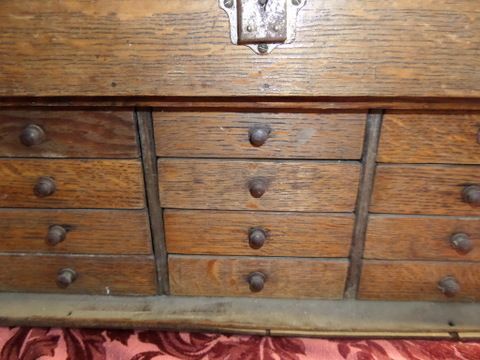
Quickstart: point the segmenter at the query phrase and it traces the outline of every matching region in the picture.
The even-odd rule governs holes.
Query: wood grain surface
[[[192,254],[271,256],[322,257],[348,257],[353,231],[353,215],[330,215],[299,213],[234,212],[225,211],[168,210],[164,213],[167,247],[168,253]],[[252,249],[249,245],[249,231],[255,228],[261,228],[268,234],[265,244],[259,249]]]
[[[412,261],[381,261],[369,260],[364,262],[359,293],[359,299],[380,300],[413,300],[436,301],[480,301],[480,278],[477,274],[480,270],[480,264],[476,263]],[[454,297],[450,298],[445,296],[438,287],[438,282],[446,276],[455,276],[460,286],[460,292]]]
[[[159,173],[159,184],[161,205],[166,208],[204,209],[221,210],[252,210],[297,211],[350,212],[354,209],[358,186],[360,165],[355,162],[276,161],[245,161],[189,159],[160,159],[158,163]],[[265,194],[258,199],[251,196],[248,184],[252,179],[261,177],[269,184]]]
[[[246,47],[231,45],[228,16],[220,9],[216,0],[179,1],[142,0],[141,7],[137,1],[84,0],[46,1],[17,0],[13,2],[3,1],[0,5],[0,96],[105,96],[112,95],[225,96],[288,95],[303,96],[335,96],[478,97],[480,93],[479,53],[480,39],[479,7],[475,0],[426,1],[400,0],[390,4],[380,0],[348,1],[329,0],[308,2],[299,14],[295,43],[277,48],[271,55],[259,56]]]
[[[468,185],[480,184],[480,167],[474,166],[434,165],[381,165],[377,167],[373,196],[370,211],[377,213],[422,214],[455,215],[475,216],[480,215],[480,207],[466,203],[462,198],[463,189]]]
[[[0,231],[2,238],[0,245],[0,252],[68,253],[75,254],[152,254],[148,217],[145,211],[115,210],[106,211],[102,210],[2,210],[0,212]],[[49,228],[54,225],[59,225],[67,229],[66,239],[54,246],[47,244],[47,237]]]
[[[73,293],[107,295],[154,295],[156,291],[156,278],[153,257],[141,256],[134,257],[80,256],[56,256],[8,255],[0,255],[0,291],[37,292]],[[66,268],[73,269],[77,274],[77,279],[66,289],[59,288],[56,283],[57,274],[60,270]]]
[[[170,287],[173,295],[218,296],[247,296],[285,298],[309,298],[338,299],[342,298],[348,262],[347,260],[300,259],[296,258],[282,259],[242,257],[221,257],[170,255],[169,260]],[[260,270],[266,277],[264,289],[257,293],[252,293],[249,288],[248,279],[249,274]]]
[[[13,160],[3,159],[0,163],[0,207],[24,207],[63,208],[144,208],[143,178],[140,161],[134,160],[53,160],[35,159],[23,160],[17,159]],[[41,198],[34,194],[34,188],[39,177],[51,177],[55,181],[57,190],[53,195]]]
[[[447,163],[470,164],[480,164],[480,114],[476,113],[466,114],[387,114],[384,119],[378,157],[378,162],[409,163]]]
[[[158,156],[165,157],[199,157],[276,158],[331,159],[360,159],[362,151],[366,114],[359,113],[345,114],[292,114],[256,113],[168,112],[154,112],[154,118],[156,147]],[[249,131],[257,126],[268,127],[271,131],[268,139],[262,146],[256,147],[249,142]]]

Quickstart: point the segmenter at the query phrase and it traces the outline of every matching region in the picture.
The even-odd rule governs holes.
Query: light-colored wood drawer
[[[290,114],[257,113],[169,112],[154,112],[154,118],[156,146],[158,157],[214,157],[237,158],[281,158],[324,159],[360,159],[362,152],[366,114],[361,113],[343,114]]]
[[[282,161],[257,161],[186,159],[160,159],[158,163],[160,198],[163,207],[170,208],[201,209],[232,210],[311,211],[330,212],[350,212],[354,209],[359,178],[360,165],[356,162]],[[259,198],[252,197],[251,189],[264,187],[267,191]],[[256,187],[260,182],[261,186]]]
[[[71,293],[107,295],[154,295],[156,291],[156,275],[153,257],[141,256],[122,257],[100,256],[62,256],[54,255],[50,256],[0,255],[0,291]],[[76,278],[67,286],[64,279],[63,286],[58,285],[59,277],[68,268],[75,272]]]
[[[480,164],[480,114],[464,114],[460,115],[448,114],[386,114],[383,120],[378,158],[378,162],[403,163],[437,163]]]
[[[169,255],[170,290],[173,295],[200,296],[250,296],[284,298],[310,298],[339,299],[343,297],[343,293],[348,265],[348,260],[331,260],[290,258],[284,259],[241,257],[222,257]],[[264,275],[263,288],[259,291],[251,291],[250,277],[255,273]]]
[[[36,159],[25,160],[15,159],[7,160],[0,160],[0,207],[23,208],[27,207],[56,208],[144,208],[144,200],[143,180],[141,163],[137,160],[56,160]],[[47,190],[42,195],[35,191],[43,183],[42,189]],[[44,195],[52,192],[54,188],[52,195]]]
[[[378,300],[414,300],[437,301],[480,301],[480,277],[478,276],[480,269],[480,263],[440,262],[408,261],[381,261],[369,260],[364,262],[361,278],[359,293],[359,299]],[[446,286],[443,282],[447,277],[454,280],[458,286],[455,291],[448,296],[444,293]]]
[[[364,257],[371,259],[409,259],[414,260],[418,259],[433,260],[463,260],[480,261],[480,218],[467,218],[420,216],[403,216],[371,215],[369,218]]]
[[[123,111],[0,111],[0,157],[11,157],[94,158],[135,158],[139,156],[139,151],[136,139],[136,127],[133,117],[133,112]]]
[[[480,184],[480,166],[428,165],[379,165],[377,169],[373,194],[370,210],[377,213],[422,214],[471,216],[480,216],[480,205],[467,202],[464,197],[464,193],[470,186]]]
[[[186,254],[239,255],[314,257],[348,257],[352,238],[354,219],[353,215],[327,215],[303,213],[277,213],[238,211],[167,210],[164,214],[167,249],[169,253]]]
[[[0,231],[1,235],[0,252],[68,253],[75,254],[148,254],[152,253],[149,227],[147,213],[143,210],[16,210],[0,210]]]

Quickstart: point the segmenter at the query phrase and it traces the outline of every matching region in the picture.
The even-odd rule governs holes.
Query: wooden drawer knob
[[[56,185],[54,180],[52,178],[48,177],[40,177],[37,181],[34,188],[34,192],[37,197],[46,197],[51,195],[55,193],[56,189]]]
[[[72,284],[77,278],[77,273],[72,269],[68,268],[64,268],[59,271],[57,277],[57,283],[58,287],[62,288],[66,288]]]
[[[267,236],[267,235],[266,231],[260,228],[255,228],[250,230],[249,235],[249,246],[253,249],[260,249],[265,243]]]
[[[35,124],[29,124],[29,125],[25,127],[22,131],[20,135],[20,140],[24,145],[29,147],[41,144],[45,139],[46,138],[44,130],[39,126]]]
[[[59,225],[52,225],[49,229],[47,236],[47,243],[50,245],[54,246],[65,240],[67,233],[67,231],[63,226]]]
[[[450,243],[452,247],[458,251],[459,253],[466,254],[473,250],[473,243],[469,236],[467,234],[463,233],[457,233],[453,235],[452,235],[450,239]]]
[[[471,204],[476,205],[480,205],[480,186],[476,185],[471,185],[464,188],[463,193],[463,200],[468,203]]]
[[[460,292],[460,286],[457,280],[452,276],[446,276],[438,282],[438,287],[441,292],[446,296],[449,297],[453,297]]]
[[[265,144],[265,143],[269,137],[271,132],[270,128],[266,126],[253,126],[249,131],[249,138],[251,145],[256,146],[254,147],[259,147]]]
[[[267,183],[264,179],[260,178],[255,178],[250,181],[248,185],[251,196],[255,198],[261,198],[265,193],[267,189]]]
[[[250,274],[248,278],[248,281],[251,292],[260,292],[264,287],[266,278],[264,274],[260,272],[255,272],[251,274]]]

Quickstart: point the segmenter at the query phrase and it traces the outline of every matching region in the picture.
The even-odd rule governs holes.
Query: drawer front
[[[480,166],[460,166],[438,165],[433,166],[421,165],[380,165],[377,169],[372,202],[370,211],[380,213],[419,214],[457,215],[480,215],[480,196],[479,191],[473,191],[475,201],[465,199],[465,191],[473,190],[471,186],[476,184],[480,185]]]
[[[323,215],[317,214],[283,213],[213,211],[167,210],[164,214],[167,249],[169,253],[188,254],[239,255],[284,256],[307,257],[348,257],[353,231],[353,215]]]
[[[159,179],[160,197],[163,207],[170,208],[236,210],[318,211],[330,212],[350,212],[354,209],[358,185],[360,165],[356,162],[336,163],[305,161],[244,161],[185,159],[159,159]]]
[[[289,298],[311,298],[342,299],[348,264],[348,260],[318,260],[289,258],[291,259],[277,259],[242,257],[225,257],[221,258],[205,256],[193,256],[171,255],[169,259],[170,289],[173,295],[214,296],[247,296]],[[251,279],[253,275],[257,276],[256,280]],[[263,275],[263,281],[257,278]],[[254,287],[255,291],[250,288]]]
[[[374,215],[369,218],[364,257],[372,259],[404,259],[451,260],[480,261],[480,218],[427,217],[392,216]]]
[[[330,159],[357,159],[361,157],[363,142],[366,115],[361,113],[353,114],[276,114],[254,113],[176,113],[156,112],[154,115],[155,137],[158,155],[164,157],[202,157],[279,158]]]
[[[141,163],[136,160],[49,160],[0,160],[0,207],[82,208],[144,208],[144,196]]]
[[[478,275],[480,270],[480,264],[476,263],[441,262],[429,262],[413,261],[409,262],[395,261],[371,261],[364,261],[359,292],[359,299],[378,300],[408,300],[443,301],[480,301],[480,279]]]
[[[453,115],[435,114],[386,114],[383,121],[381,138],[379,148],[378,161],[382,162],[401,163],[447,163],[470,164],[480,164],[480,114]]]
[[[99,210],[0,210],[0,231],[2,238],[0,245],[0,252],[68,253],[75,254],[151,254],[151,245],[149,227],[146,211],[140,210],[113,210],[109,211]]]
[[[152,257],[117,257],[49,256],[1,255],[0,260],[0,291],[71,293],[107,295],[154,295],[156,291],[156,276],[154,262]],[[71,283],[66,280],[67,269],[73,270],[75,274]]]
[[[90,111],[0,111],[0,157],[48,157],[61,158],[65,157],[86,158],[104,157],[109,158],[134,158],[139,156],[139,151],[136,139],[136,128],[132,112]]]

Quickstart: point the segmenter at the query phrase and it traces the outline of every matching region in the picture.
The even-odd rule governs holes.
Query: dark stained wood
[[[55,208],[144,208],[143,180],[140,161],[134,160],[46,160],[40,159],[14,160],[2,159],[0,163],[0,207],[32,207]],[[39,197],[35,195],[33,190],[37,181],[41,177],[50,177],[54,179],[56,186],[55,194],[45,197]]]
[[[290,258],[278,259],[255,257],[222,257],[170,255],[169,260],[170,288],[173,295],[220,296],[244,296],[290,298],[311,298],[334,299],[342,298],[348,262],[347,260],[331,260]],[[265,286],[261,292],[252,292],[249,287],[248,278],[252,272],[262,272],[265,276]]]
[[[354,208],[358,184],[360,165],[355,162],[340,163],[307,161],[251,161],[184,159],[159,159],[159,182],[161,203],[163,207],[195,209],[240,210],[349,212]],[[249,191],[249,182],[259,177],[268,183],[266,193],[260,198],[254,198]]]
[[[365,114],[360,113],[344,114],[288,114],[258,113],[166,112],[154,112],[155,137],[157,148],[157,155],[163,157],[202,157],[277,158],[334,159],[360,159],[362,150],[365,121]],[[256,126],[268,127],[270,131],[269,137],[263,145],[257,147],[252,145],[249,140],[249,131]]]
[[[167,247],[168,253],[189,254],[281,256],[314,257],[348,257],[353,229],[353,215],[337,215],[298,213],[237,212],[227,211],[179,210],[168,210],[164,213]],[[265,243],[260,249],[252,249],[249,245],[249,233],[252,228],[261,228],[266,232],[267,236]]]
[[[107,295],[152,295],[156,293],[154,261],[152,256],[123,257],[89,256],[39,256],[17,255],[0,255],[0,291],[75,293]],[[64,289],[59,288],[56,283],[58,272],[65,268],[73,269],[77,274],[77,279],[68,287]]]

